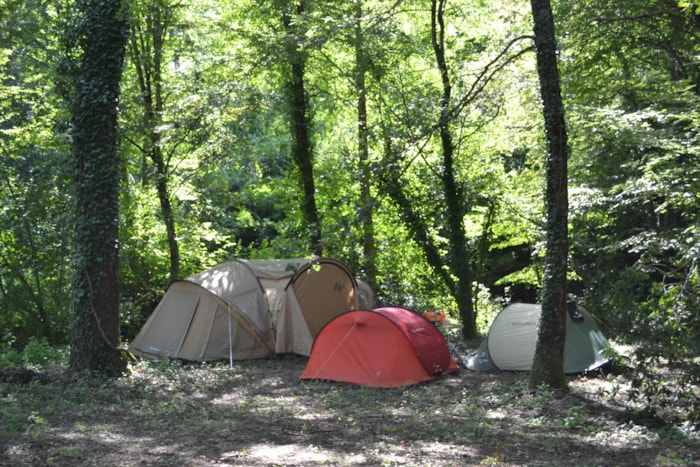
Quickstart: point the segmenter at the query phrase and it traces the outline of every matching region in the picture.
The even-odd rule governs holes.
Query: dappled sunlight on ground
[[[527,375],[515,373],[477,373],[462,369],[436,381],[399,388],[379,389],[330,382],[298,379],[306,360],[299,358],[239,362],[235,366],[162,364],[141,367],[129,379],[69,381],[60,376],[19,384],[0,381],[1,466],[31,465],[210,466],[253,466],[372,465],[443,466],[493,464],[504,465],[689,465],[700,461],[698,434],[689,427],[684,431],[669,424],[659,427],[628,419],[623,389],[614,399],[609,396],[627,383],[623,376],[598,373],[570,378],[570,391],[557,394],[529,390]]]
[[[318,464],[328,463],[336,457],[332,452],[328,452],[313,446],[305,446],[296,444],[282,445],[261,444],[250,447],[243,452],[223,453],[221,457],[222,461],[244,458],[249,461],[265,465],[275,464],[278,465],[295,465],[311,463]]]

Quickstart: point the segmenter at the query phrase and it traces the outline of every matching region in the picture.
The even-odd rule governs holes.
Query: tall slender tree
[[[284,29],[286,33],[287,91],[292,142],[291,153],[299,171],[300,181],[303,193],[302,212],[306,226],[310,236],[310,249],[312,253],[319,256],[323,254],[320,222],[316,200],[316,191],[313,162],[313,153],[311,133],[311,121],[306,79],[306,52],[304,44],[304,17],[308,11],[310,4],[307,0],[285,2],[282,17]]]
[[[76,249],[74,287],[74,310],[70,359],[70,369],[75,372],[89,370],[109,375],[119,375],[126,367],[120,351],[118,270],[119,262],[118,235],[118,213],[120,172],[117,145],[117,109],[126,45],[129,31],[126,19],[127,9],[123,0],[77,0],[75,5],[78,16],[77,29],[67,35],[77,49],[77,71],[74,98],[71,104],[73,127],[73,150],[75,158],[75,213]]]
[[[173,27],[177,6],[166,2],[154,1],[134,2],[130,39],[128,45],[128,54],[133,64],[136,73],[143,111],[142,122],[143,142],[130,139],[138,147],[144,158],[150,160],[153,166],[153,177],[160,206],[161,217],[165,225],[170,260],[169,281],[178,280],[180,273],[180,254],[169,184],[171,174],[170,159],[172,154],[168,151],[163,140],[163,116],[165,108],[165,98],[163,87],[164,48],[167,36]]]
[[[540,319],[536,349],[530,381],[531,388],[544,385],[554,388],[565,388],[567,384],[564,372],[564,353],[566,333],[568,230],[568,196],[567,165],[569,150],[557,61],[557,48],[552,9],[549,0],[531,0],[531,4],[534,26],[537,65],[543,109],[547,147],[546,182],[545,202],[546,206],[546,235],[545,272],[542,294],[542,313]]]
[[[374,289],[376,286],[376,255],[374,213],[374,200],[372,194],[372,172],[369,159],[370,150],[369,143],[368,111],[367,107],[368,93],[366,81],[367,68],[366,45],[364,39],[363,14],[363,0],[356,0],[354,6],[354,18],[355,34],[354,38],[355,52],[355,90],[357,94],[357,124],[358,146],[358,160],[360,177],[359,218],[361,224],[364,261],[363,267],[365,278]]]
[[[454,140],[450,126],[452,107],[452,84],[447,62],[445,46],[445,12],[446,0],[433,0],[431,10],[431,32],[432,44],[442,84],[442,94],[440,100],[440,111],[438,125],[442,150],[442,171],[440,175],[445,197],[445,211],[447,219],[449,242],[448,263],[455,276],[454,291],[465,337],[474,337],[477,332],[472,300],[472,255],[468,250],[467,240],[464,225],[464,217],[467,206],[464,194],[456,177],[455,159],[456,155]]]
[[[436,279],[443,284],[454,300],[459,313],[464,337],[473,337],[477,334],[473,291],[475,250],[465,228],[466,216],[484,201],[482,182],[474,178],[470,184],[465,181],[471,161],[465,153],[469,143],[466,128],[477,123],[469,121],[468,113],[474,110],[498,107],[498,101],[486,98],[488,86],[507,64],[511,63],[528,50],[512,51],[523,37],[512,38],[492,60],[483,65],[476,51],[467,57],[479,62],[479,71],[471,76],[468,86],[466,74],[450,62],[451,49],[471,51],[468,47],[460,49],[460,41],[455,41],[450,32],[450,20],[458,21],[461,15],[459,5],[453,3],[450,11],[446,0],[432,0],[430,15],[430,42],[440,85],[424,84],[430,90],[431,102],[423,98],[424,89],[417,90],[418,101],[412,101],[404,96],[401,101],[410,103],[402,113],[412,122],[407,122],[405,133],[413,149],[402,154],[388,132],[384,138],[385,170],[380,181],[382,188],[399,208],[402,218],[421,250]],[[386,127],[389,132],[395,132],[398,111],[394,110]],[[409,167],[418,170],[411,191],[404,187],[411,186]],[[419,156],[406,157],[410,152]],[[416,163],[419,157],[424,163]],[[466,55],[460,58],[467,61]]]

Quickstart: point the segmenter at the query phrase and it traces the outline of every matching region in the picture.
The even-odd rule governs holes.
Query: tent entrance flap
[[[245,315],[239,313],[231,312],[232,309],[229,304],[227,308],[228,309],[229,321],[233,317],[237,326],[236,327],[240,326],[242,328],[246,330],[248,334],[252,336],[257,342],[261,346],[265,347],[272,353],[274,352],[274,348],[269,344],[271,343],[265,341],[263,338],[253,326],[251,323],[249,323]],[[231,342],[233,342],[233,338],[231,338]]]

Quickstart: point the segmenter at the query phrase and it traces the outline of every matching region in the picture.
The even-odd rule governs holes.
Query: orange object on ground
[[[434,311],[427,311],[423,314],[427,320],[428,320],[436,326],[444,326],[445,321],[446,317],[444,311],[432,312]]]
[[[439,326],[444,326],[445,322],[446,315],[444,311],[440,311],[438,312],[437,313],[437,321],[439,324]]]
[[[324,379],[376,387],[397,387],[435,379],[457,368],[441,332],[423,316],[407,309],[395,307],[386,307],[373,310],[355,310],[339,315],[326,324],[315,339],[307,366],[301,376],[302,379]]]

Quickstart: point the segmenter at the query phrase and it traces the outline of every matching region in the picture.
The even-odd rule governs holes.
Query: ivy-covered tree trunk
[[[432,0],[431,21],[432,43],[443,86],[441,101],[439,121],[439,129],[442,147],[443,163],[443,170],[441,175],[445,198],[445,211],[448,226],[447,233],[449,240],[449,256],[447,261],[452,272],[456,277],[454,293],[458,308],[462,325],[462,333],[465,338],[472,338],[476,336],[476,320],[474,314],[472,295],[472,271],[471,258],[468,253],[466,234],[464,226],[465,199],[456,177],[454,163],[455,148],[450,127],[450,111],[452,87],[445,54],[444,35],[445,31],[444,18],[444,11],[446,0]]]
[[[367,64],[364,50],[366,46],[363,39],[362,16],[363,12],[362,0],[357,0],[355,6],[355,59],[356,63],[355,78],[355,87],[358,94],[357,104],[358,154],[358,159],[360,175],[360,212],[359,219],[361,224],[364,261],[363,267],[365,278],[373,289],[375,289],[377,272],[376,265],[376,255],[374,217],[374,201],[371,189],[373,176],[369,161],[369,132],[368,123],[366,78]]]
[[[283,15],[283,23],[288,36],[287,58],[289,67],[287,87],[289,111],[292,135],[292,155],[299,171],[303,193],[302,210],[305,223],[310,235],[311,252],[316,255],[321,256],[323,252],[321,240],[321,230],[315,196],[315,183],[313,167],[313,154],[310,133],[311,121],[309,114],[308,96],[305,87],[305,67],[306,63],[305,54],[300,43],[303,39],[303,31],[299,29],[300,18],[306,11],[306,1],[289,2]]]
[[[542,293],[542,312],[539,325],[538,337],[530,382],[531,387],[544,385],[554,388],[565,388],[567,384],[564,372],[564,354],[566,334],[567,270],[568,242],[568,209],[567,162],[569,151],[556,54],[556,42],[552,10],[550,0],[531,0],[535,37],[537,64],[543,108],[547,145],[546,184],[545,202],[546,206],[546,233],[545,274]]]
[[[118,247],[118,202],[120,174],[117,146],[117,110],[128,29],[126,18],[126,4],[121,0],[77,0],[76,9],[80,15],[79,46],[80,59],[73,110],[73,149],[76,163],[75,204],[76,248],[72,336],[70,358],[71,371],[95,371],[111,376],[121,374],[126,366],[118,346],[120,342],[119,328]]]

